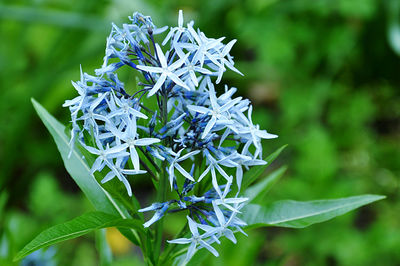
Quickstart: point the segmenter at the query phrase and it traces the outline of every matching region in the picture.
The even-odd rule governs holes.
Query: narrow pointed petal
[[[217,181],[215,170],[214,168],[211,168],[212,183],[213,187],[216,191],[218,194],[221,199],[222,197],[222,193],[219,187],[219,185]]]
[[[146,146],[156,143],[160,142],[160,139],[154,138],[141,138],[143,139],[139,139],[135,141],[135,145],[140,146]]]
[[[134,146],[130,146],[132,147],[129,147],[130,153],[130,157],[135,170],[140,170],[140,163],[138,154]]]
[[[182,66],[186,61],[189,55],[189,54],[190,53],[186,54],[167,68],[171,71],[172,71]]]
[[[156,46],[156,50],[158,58],[160,61],[161,65],[163,68],[167,68],[168,67],[166,59],[164,54],[161,48],[157,42],[155,45]]]
[[[204,114],[209,113],[211,110],[202,106],[188,105],[187,104],[187,108],[192,111]]]
[[[162,46],[165,46],[171,38],[173,36],[174,32],[172,29],[170,31],[165,38],[162,43]]]
[[[227,228],[224,232],[225,237],[226,237],[230,240],[235,244],[237,243],[237,241],[232,231],[228,229]]]
[[[195,181],[193,177],[183,168],[180,165],[176,163],[175,166],[176,169],[185,177],[190,180],[194,182]]]
[[[279,136],[274,134],[269,133],[265,130],[258,130],[256,134],[259,137],[267,139],[277,138]]]
[[[201,246],[202,246],[211,252],[214,256],[218,257],[219,255],[219,253],[210,245],[204,241],[202,240],[199,241],[199,242]]]
[[[167,240],[168,243],[181,244],[186,244],[191,243],[191,239],[185,238],[177,238],[179,239]]]
[[[92,175],[95,171],[102,171],[100,170],[104,167],[103,163],[104,165],[103,159],[100,157],[98,157],[95,161],[92,166],[91,171]]]
[[[187,218],[190,230],[193,236],[199,236],[197,225],[188,215]]]
[[[211,164],[210,166],[208,166],[204,172],[199,176],[201,177],[199,177],[197,182],[199,182],[207,175],[211,168]]]
[[[214,126],[216,122],[216,119],[213,115],[210,120],[207,124],[202,135],[202,139],[204,139],[211,130],[213,126]]]
[[[149,92],[147,96],[148,97],[150,97],[156,93],[164,83],[165,80],[167,76],[163,72],[159,78],[156,83],[153,87]]]
[[[115,177],[115,173],[112,171],[110,171],[101,181],[102,185],[103,184],[109,181]]]
[[[192,242],[188,249],[186,257],[186,259],[184,260],[189,261],[191,259],[194,254],[196,250],[196,243],[194,242]]]
[[[143,118],[144,119],[148,119],[148,117],[144,114],[135,109],[131,108],[130,108],[129,112],[133,115],[137,117]]]
[[[200,153],[200,150],[194,150],[196,151],[192,151],[182,156],[178,159],[178,162],[185,160],[188,158],[197,154]]]
[[[171,164],[169,167],[168,171],[169,173],[169,178],[171,189],[172,191],[173,187],[173,182],[175,178],[174,171],[174,164]]]
[[[176,75],[172,73],[167,76],[178,85],[190,91],[190,88]]]
[[[120,152],[126,150],[126,149],[129,145],[126,143],[119,145],[112,148],[106,149],[106,154],[112,154]]]
[[[243,176],[243,170],[241,166],[239,165],[236,170],[236,180],[238,188],[238,190],[240,190]]]
[[[144,71],[152,73],[161,73],[163,72],[162,68],[158,67],[148,66],[141,65],[137,65],[137,68]]]
[[[214,210],[214,211],[217,217],[219,223],[222,227],[224,225],[226,221],[225,222],[225,218],[222,212],[218,206],[215,202],[212,203]]]
[[[178,25],[179,27],[183,27],[183,11],[181,10],[179,10],[178,21]]]
[[[234,39],[230,41],[224,48],[222,52],[223,57],[224,56],[228,54],[233,46],[236,42],[238,40]]]

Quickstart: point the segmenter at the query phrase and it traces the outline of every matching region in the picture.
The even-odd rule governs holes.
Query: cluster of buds
[[[91,167],[93,173],[97,171],[105,173],[101,183],[117,178],[125,185],[128,196],[132,195],[130,180],[136,175],[145,174],[157,180],[166,179],[165,185],[174,193],[175,197],[139,210],[143,212],[154,211],[154,216],[143,225],[147,228],[169,213],[186,211],[191,237],[174,239],[168,242],[179,244],[190,244],[187,255],[188,260],[198,248],[205,248],[214,254],[219,255],[211,244],[220,243],[219,238],[223,236],[236,243],[234,232],[241,231],[245,223],[237,217],[248,198],[240,197],[240,191],[244,169],[266,163],[262,158],[261,140],[278,137],[260,128],[252,122],[252,107],[249,100],[234,96],[236,88],[224,86],[224,92],[218,96],[215,86],[220,83],[224,72],[228,69],[241,74],[234,66],[233,58],[229,53],[236,40],[223,44],[224,37],[218,39],[210,38],[194,26],[193,20],[184,26],[182,11],[179,11],[178,27],[171,27],[161,45],[155,42],[155,36],[167,31],[169,27],[157,28],[149,17],[138,13],[129,18],[131,22],[120,27],[113,24],[107,43],[103,66],[92,75],[81,72],[81,80],[72,83],[80,95],[74,99],[66,101],[64,105],[70,109],[72,121],[71,146],[77,142],[97,158]],[[117,73],[122,68],[130,68],[138,75],[137,89],[131,93],[118,78]],[[154,105],[145,105],[152,100]]]

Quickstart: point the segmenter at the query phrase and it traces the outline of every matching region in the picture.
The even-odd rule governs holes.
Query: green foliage
[[[3,40],[0,44],[0,111],[3,121],[0,125],[0,195],[7,194],[4,211],[0,216],[0,265],[10,265],[14,253],[42,230],[91,209],[68,179],[54,144],[29,104],[29,99],[34,96],[63,123],[67,123],[67,111],[60,107],[64,100],[72,97],[74,93],[69,81],[79,79],[79,63],[86,71],[100,64],[104,48],[104,37],[109,29],[109,21],[124,18],[135,10],[152,15],[157,25],[166,22],[175,25],[177,9],[184,8],[185,20],[196,19],[196,25],[212,36],[226,35],[228,39],[239,39],[233,50],[239,69],[246,75],[240,78],[227,74],[230,83],[255,103],[255,122],[279,135],[279,139],[264,146],[266,154],[288,142],[289,146],[274,163],[273,168],[288,165],[288,170],[275,189],[269,191],[265,199],[271,202],[284,198],[303,200],[339,197],[361,193],[375,193],[388,195],[386,200],[333,220],[327,224],[319,224],[300,230],[291,230],[272,228],[251,230],[248,237],[239,237],[237,246],[223,241],[218,264],[212,256],[204,258],[204,265],[324,265],[328,264],[349,265],[392,265],[400,263],[399,184],[400,169],[399,122],[400,110],[399,79],[400,59],[396,56],[398,15],[398,1],[327,1],[292,0],[281,1],[246,0],[242,1],[213,0],[197,1],[108,1],[104,2],[92,1],[5,1],[0,8],[0,32]],[[57,256],[61,265],[99,265],[90,235],[58,247]],[[114,265],[140,265],[140,260],[133,252],[129,255],[115,256]],[[148,183],[135,179],[135,189],[141,192],[139,200],[144,203],[151,196],[145,193]],[[46,212],[52,201],[57,203],[52,212]],[[94,27],[84,24],[82,18],[88,18]]]
[[[132,228],[136,230],[142,230],[142,223],[139,221],[131,219],[122,219],[116,216],[101,212],[90,212],[73,219],[73,220],[54,226],[42,232],[19,252],[14,260],[18,260],[38,249],[52,245],[59,242],[75,238],[96,230],[109,227]]]
[[[270,205],[264,205],[250,204],[244,207],[242,218],[245,220],[249,228],[264,226],[275,226],[297,228],[303,228],[313,224],[322,222],[328,220],[375,201],[385,198],[384,196],[374,195],[362,195],[338,199],[326,200],[319,200],[304,202],[289,200],[276,202]]]
[[[268,163],[264,165],[259,167],[254,167],[252,168],[244,174],[242,188],[245,189],[250,185],[258,178],[261,176],[261,175],[265,170],[279,155],[287,146],[288,145],[283,145],[283,146],[277,149],[276,151],[269,155],[264,159],[264,160]]]
[[[83,201],[83,197],[79,197],[61,190],[53,175],[43,171],[33,178],[34,182],[28,196],[29,203],[26,207],[25,211],[10,210],[0,215],[2,223],[2,231],[0,239],[1,247],[0,257],[1,265],[18,265],[21,263],[12,261],[18,251],[43,230],[54,224],[62,223],[90,209],[89,204],[87,200]],[[69,242],[58,245],[52,250],[57,252],[56,261],[60,265],[65,265],[67,264],[74,265],[73,261],[78,260],[82,260],[83,255],[95,254],[94,245],[90,243],[93,236],[89,235],[81,238],[77,241],[73,241],[73,245]],[[90,263],[96,261],[96,256],[85,259]],[[75,251],[83,249],[87,252],[80,255]]]
[[[247,202],[265,202],[266,195],[267,193],[271,188],[283,175],[286,171],[287,167],[283,166],[282,167],[276,170],[271,173],[258,183],[250,187],[245,190],[244,195],[250,200]]]
[[[38,103],[32,99],[33,104],[37,112],[53,137],[60,152],[67,170],[71,176],[94,206],[100,211],[106,212],[112,214],[118,215],[124,219],[128,217],[128,211],[123,206],[123,205],[116,202],[105,189],[103,189],[90,172],[90,168],[84,160],[79,152],[75,148],[73,151],[70,158],[67,157],[70,152],[69,140],[64,132],[65,128],[54,118]],[[124,231],[124,234],[135,243],[138,244],[140,241],[134,229],[132,232]]]
[[[122,205],[117,203],[96,181],[87,164],[75,148],[72,152],[71,157],[67,157],[70,151],[67,137],[64,132],[65,128],[38,103],[32,100],[35,109],[53,137],[61,154],[66,167],[71,176],[91,201],[98,209],[107,207],[106,211],[118,214],[117,216],[101,212],[94,212],[82,215],[68,222],[54,226],[42,232],[19,252],[15,258],[17,260],[39,249],[56,243],[83,235],[92,231],[108,227],[125,227],[132,230],[127,236],[131,241],[140,246],[146,252],[148,240],[139,239],[138,233],[143,236],[142,227],[143,220],[137,220],[127,219],[121,209]],[[364,205],[383,198],[383,196],[370,195],[358,196],[333,200],[322,200],[309,202],[281,201],[266,206],[263,200],[270,187],[286,172],[286,167],[281,167],[256,184],[248,188],[244,194],[249,196],[250,202],[256,199],[263,205],[252,204],[244,206],[243,217],[249,228],[264,226],[275,226],[301,228],[330,219]],[[101,253],[101,258],[105,264],[109,263],[110,256],[107,252],[107,248],[104,244],[104,236],[98,235],[100,241],[98,247]],[[265,166],[261,166],[257,171],[250,172],[250,180],[255,180],[265,171]],[[268,162],[274,161],[286,146],[283,146],[266,158]],[[174,261],[178,264],[183,264],[181,256]],[[151,264],[158,261],[158,257],[147,262]],[[177,253],[183,253],[187,248],[183,247]],[[136,237],[132,239],[129,234],[132,234]],[[127,234],[127,230],[121,232]]]

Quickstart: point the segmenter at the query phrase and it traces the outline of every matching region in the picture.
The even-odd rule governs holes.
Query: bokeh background
[[[19,265],[11,262],[13,255],[38,233],[49,226],[68,220],[92,208],[66,172],[54,143],[35,113],[30,102],[31,97],[35,98],[63,123],[68,124],[68,110],[61,107],[64,100],[74,97],[75,92],[69,80],[79,80],[79,64],[88,74],[101,65],[111,21],[122,24],[135,10],[151,16],[156,25],[176,25],[178,9],[183,9],[186,22],[192,19],[208,37],[226,36],[227,40],[238,39],[232,51],[238,68],[245,74],[244,78],[228,70],[223,81],[238,88],[240,94],[251,99],[255,106],[254,119],[263,128],[280,136],[277,140],[264,141],[264,152],[268,153],[285,144],[290,144],[270,169],[288,164],[288,171],[270,193],[270,200],[286,199],[307,200],[348,196],[365,193],[384,194],[387,199],[328,222],[300,230],[269,228],[249,231],[249,237],[240,237],[237,246],[224,241],[219,249],[221,256],[218,260],[207,258],[204,265],[400,265],[400,11],[400,0],[201,0],[169,1],[147,0],[85,0],[1,0],[0,5],[0,258],[0,265]],[[22,265],[99,265],[99,258],[93,234],[55,246],[44,253],[38,253],[24,261]],[[107,236],[115,257],[114,265],[141,265],[139,253],[113,230],[108,230]]]

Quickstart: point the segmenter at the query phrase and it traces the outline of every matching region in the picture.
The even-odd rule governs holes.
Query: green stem
[[[172,251],[174,251],[174,250],[177,245],[177,244],[170,243],[163,253],[161,259],[161,265],[167,265],[168,260]],[[185,225],[181,230],[174,238],[175,239],[182,237],[183,237],[186,232],[188,228],[188,224],[185,224]]]
[[[157,221],[156,228],[154,245],[154,251],[155,261],[158,262],[158,260],[160,253],[162,243],[163,227],[163,223],[164,219],[159,219],[161,220]],[[157,200],[157,202],[165,202],[166,195],[167,181],[168,178],[166,168],[166,162],[163,162],[163,174],[160,180],[158,191]]]
[[[159,184],[157,194],[157,202],[165,202],[166,198],[168,183],[168,174],[166,170],[167,163],[165,159],[162,164],[162,175]],[[165,219],[161,219],[157,222],[156,226],[154,246],[154,261],[158,264],[161,247],[162,243],[163,229],[163,220]],[[167,102],[168,98],[166,92],[164,92],[162,102],[162,114],[163,124],[166,125],[167,123],[168,117]],[[169,142],[166,138],[164,142]],[[163,143],[166,144],[168,143]]]

